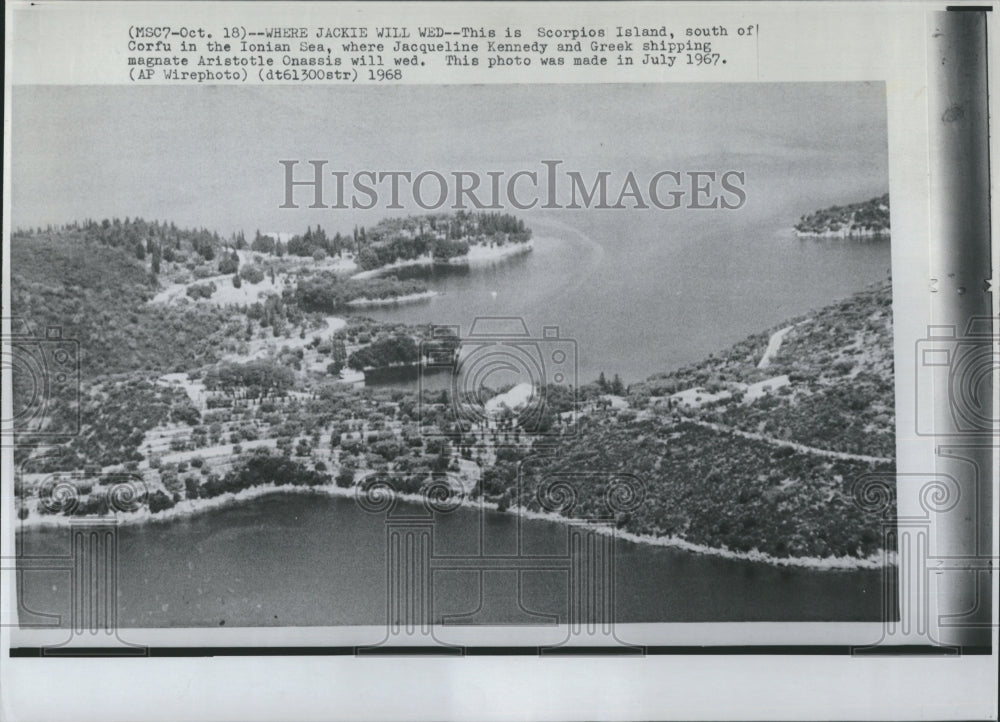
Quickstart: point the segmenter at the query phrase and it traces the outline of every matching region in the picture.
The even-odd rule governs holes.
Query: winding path
[[[834,451],[805,445],[771,436],[745,431],[737,428],[717,423],[694,419],[686,419],[686,421],[723,433],[728,433],[745,438],[763,442],[778,446],[788,447],[800,452],[838,459],[860,461],[868,463],[894,463],[894,459],[889,458]]]
[[[793,325],[781,329],[771,335],[765,351],[756,368],[762,369],[769,366],[772,358],[776,355],[781,345],[784,338],[794,327]]]

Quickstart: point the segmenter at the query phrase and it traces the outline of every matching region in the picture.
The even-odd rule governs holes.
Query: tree
[[[347,362],[350,368],[361,371],[367,368],[380,368],[400,364],[414,364],[418,358],[418,349],[414,340],[408,336],[402,335],[378,340],[370,345],[351,354]]]
[[[335,481],[336,485],[343,488],[348,488],[353,485],[355,471],[353,467],[348,465],[346,464],[342,464],[336,476]]]
[[[374,250],[368,247],[360,248],[357,255],[357,262],[359,267],[363,270],[371,270],[380,266],[381,262],[378,256]]]
[[[201,494],[200,483],[197,477],[193,476],[189,476],[184,479],[185,492],[186,498],[191,499],[199,498]]]
[[[242,364],[222,364],[206,372],[204,379],[206,387],[210,390],[220,390],[234,398],[241,389],[247,397],[263,400],[264,398],[284,395],[294,382],[294,372],[290,369],[266,360],[258,360]]]
[[[457,239],[436,239],[433,244],[432,249],[433,256],[437,260],[447,260],[456,257],[467,255],[469,250],[469,244],[463,240]]]
[[[151,495],[148,500],[148,506],[150,510],[154,514],[164,510],[172,508],[175,504],[174,499],[163,491],[159,489]]]
[[[237,253],[234,249],[231,254],[224,255],[220,258],[218,266],[219,273],[227,275],[236,273],[239,269],[240,261]]]
[[[261,235],[259,228],[256,232],[255,237],[251,245],[251,250],[261,253],[273,254],[275,251],[275,241],[271,236]]]
[[[257,265],[246,265],[239,269],[239,274],[241,278],[249,283],[254,284],[260,283],[265,277],[264,271]]]

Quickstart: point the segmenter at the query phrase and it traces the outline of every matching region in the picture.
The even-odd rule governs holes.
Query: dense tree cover
[[[301,278],[294,290],[285,290],[285,299],[294,303],[307,312],[333,313],[351,308],[350,302],[362,299],[387,299],[407,295],[426,292],[428,286],[418,281],[400,281],[393,277],[358,280],[341,278],[332,273],[325,272]]]
[[[467,241],[443,238],[439,238],[434,240],[432,247],[432,254],[435,260],[445,261],[450,259],[467,255],[469,251],[469,245]]]
[[[369,240],[378,243],[401,237],[442,237],[453,240],[465,239],[476,242],[524,242],[531,238],[531,230],[526,227],[523,220],[513,215],[499,212],[471,212],[460,210],[453,214],[433,214],[384,219],[366,232],[362,228],[361,241]]]
[[[331,477],[319,471],[310,469],[298,461],[263,450],[259,450],[239,458],[233,469],[223,476],[210,473],[202,480],[195,476],[188,476],[182,481],[172,476],[177,481],[167,485],[177,487],[172,491],[168,488],[157,488],[136,498],[137,508],[143,504],[154,514],[173,508],[180,499],[212,498],[225,493],[234,493],[248,488],[269,484],[277,485],[318,486],[329,483]],[[85,480],[75,482],[78,494],[76,502],[64,506],[40,500],[37,506],[39,513],[48,514],[60,512],[80,516],[107,514],[110,510],[108,499],[108,486],[95,486]]]
[[[369,270],[400,261],[410,260],[429,254],[438,262],[467,255],[472,243],[497,245],[525,242],[531,238],[531,231],[525,227],[523,220],[509,214],[460,211],[453,215],[441,214],[384,220],[370,229],[355,230],[354,239],[357,252],[356,260],[363,270]]]
[[[45,472],[78,470],[87,465],[107,466],[143,460],[140,448],[144,435],[147,431],[171,420],[177,421],[176,413],[191,406],[185,393],[181,390],[144,379],[123,377],[109,379],[101,383],[83,386],[79,417],[81,424],[80,429],[67,444],[59,448],[59,453],[47,454],[31,461],[31,469]]]
[[[843,206],[834,206],[804,215],[795,226],[795,230],[803,234],[844,233],[848,235],[859,232],[880,233],[888,233],[890,229],[889,193],[867,201]]]
[[[293,386],[295,377],[291,369],[266,360],[255,360],[243,364],[235,363],[225,363],[215,366],[204,373],[203,382],[208,390],[219,390],[230,396],[262,400],[270,396],[281,396]]]
[[[202,229],[180,229],[173,223],[164,223],[137,218],[114,219],[88,220],[81,223],[73,223],[54,228],[32,230],[26,229],[15,231],[11,241],[29,240],[33,237],[56,234],[60,236],[72,238],[74,242],[83,241],[126,250],[127,254],[141,261],[155,252],[170,261],[179,253],[193,252],[205,260],[213,260],[224,242],[218,233]],[[166,255],[166,249],[170,249],[170,259]]]
[[[369,368],[378,368],[400,364],[412,364],[418,362],[418,346],[412,337],[405,335],[398,335],[376,340],[371,344],[356,351],[349,356],[347,363],[351,369],[362,370]]]
[[[262,235],[258,229],[253,240],[250,245],[251,250],[260,253],[264,253],[271,254],[275,253],[276,245],[276,239],[269,235]]]
[[[361,246],[356,257],[356,261],[362,270],[369,270],[396,262],[415,259],[430,252],[435,239],[431,236],[422,235],[411,238],[404,236],[392,237],[382,242]]]
[[[227,254],[223,254],[219,260],[218,267],[218,273],[228,275],[235,274],[239,269],[240,263],[238,253],[234,250]]]
[[[210,305],[171,306],[147,303],[156,290],[143,265],[120,249],[103,246],[61,233],[22,236],[11,244],[11,264],[19,270],[11,279],[11,314],[27,322],[37,336],[50,326],[60,328],[64,337],[81,343],[81,372],[84,380],[111,373],[157,371],[161,373],[187,369],[216,360],[222,354],[236,346],[240,325],[231,313]]]
[[[621,528],[641,534],[678,536],[694,543],[740,551],[758,550],[777,556],[869,556],[882,546],[882,518],[853,502],[853,484],[866,473],[877,471],[892,474],[892,465],[828,459],[718,432],[685,421],[674,424],[649,421],[622,423],[613,417],[585,420],[577,435],[564,438],[559,455],[534,457],[523,469],[518,501],[529,508],[540,509],[540,485],[555,479],[565,480],[573,489],[577,504],[564,513],[579,517],[613,517]],[[618,516],[606,503],[607,485],[616,474],[632,474],[643,487],[642,504]],[[510,484],[512,471],[500,469],[500,487]],[[496,472],[487,483],[496,483]]]
[[[268,484],[283,485],[317,486],[330,482],[330,476],[311,469],[293,459],[261,450],[240,459],[235,468],[223,477],[210,478],[201,484],[197,494],[201,497],[213,497],[229,492],[235,492],[252,487]]]
[[[353,345],[366,345],[377,339],[406,335],[416,339],[419,346],[420,353],[425,356],[450,360],[461,344],[461,340],[452,326],[436,326],[432,324],[421,324],[413,325],[388,321],[378,321],[364,317],[351,317],[347,326],[334,333],[334,339],[345,341]]]

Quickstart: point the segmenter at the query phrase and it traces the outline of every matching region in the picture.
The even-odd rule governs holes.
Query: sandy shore
[[[810,238],[815,239],[859,239],[890,238],[890,231],[887,229],[877,231],[871,230],[844,227],[836,231],[830,230],[819,232],[806,232],[793,229],[794,234],[798,238],[806,239]]]
[[[388,274],[397,269],[420,266],[429,266],[439,263],[450,265],[480,265],[495,262],[506,258],[523,254],[533,250],[533,244],[530,240],[523,243],[508,243],[502,246],[474,245],[470,246],[468,254],[443,261],[436,261],[429,253],[414,259],[399,261],[372,269],[352,274],[351,279],[361,280],[372,278]]]
[[[467,263],[472,264],[484,264],[527,253],[532,251],[534,247],[532,240],[521,243],[508,243],[502,246],[495,246],[491,247],[483,245],[471,246],[468,254],[464,257],[452,260],[451,262],[457,264]]]
[[[355,308],[359,308],[383,306],[389,306],[426,300],[438,295],[436,291],[430,290],[427,291],[385,298],[381,299],[363,298],[355,299],[349,302],[348,305]]]
[[[394,270],[411,267],[420,266],[428,266],[433,264],[433,259],[428,253],[415,259],[411,259],[399,261],[372,269],[356,272],[349,277],[354,280],[363,280],[378,277],[389,273]]]
[[[777,557],[755,550],[743,552],[697,544],[677,537],[659,537],[631,533],[605,525],[587,525],[596,532],[639,544],[669,548],[730,559],[770,564],[768,565],[830,571],[875,570],[882,569],[886,562],[894,566],[897,562],[895,553],[873,555],[864,559],[853,557]],[[206,499],[182,500],[170,509],[153,514],[146,509],[128,513],[117,512],[114,516],[118,524],[138,524],[166,522],[276,494],[299,494],[349,498],[355,498],[358,487],[342,488],[332,484],[316,487],[266,484]],[[69,527],[74,520],[82,521],[88,517],[57,515],[43,515],[32,509],[28,518],[18,521],[17,530]],[[521,507],[510,507],[506,513],[517,514],[523,518],[563,524],[579,523],[580,520],[554,513],[531,510]],[[497,503],[476,499],[464,498],[460,504],[464,508],[497,511]],[[423,497],[419,494],[397,493],[397,498],[404,502],[423,503]]]

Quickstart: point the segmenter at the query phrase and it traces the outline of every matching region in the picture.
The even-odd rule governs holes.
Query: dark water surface
[[[177,520],[121,527],[119,538],[119,624],[124,627],[314,625],[379,625],[385,623],[387,516],[362,511],[353,499],[292,494],[268,496]],[[881,619],[881,571],[836,572],[777,567],[616,540],[614,620],[621,622],[744,621],[872,621]],[[508,557],[507,566],[521,569],[479,573],[474,562],[471,569],[434,571],[432,585],[434,616],[463,615],[459,621],[478,624],[537,623],[549,614],[567,622],[569,598],[568,548],[569,525],[539,520],[522,520],[520,561],[516,561],[519,519],[512,515],[465,508],[434,516],[432,569],[482,554]],[[30,611],[69,616],[69,572],[27,571],[22,574],[22,622],[33,620]],[[69,548],[69,529],[44,529],[17,536],[25,555],[65,555]],[[538,564],[523,557],[546,558],[551,570],[529,570]],[[419,513],[423,508],[407,504],[401,512]]]

